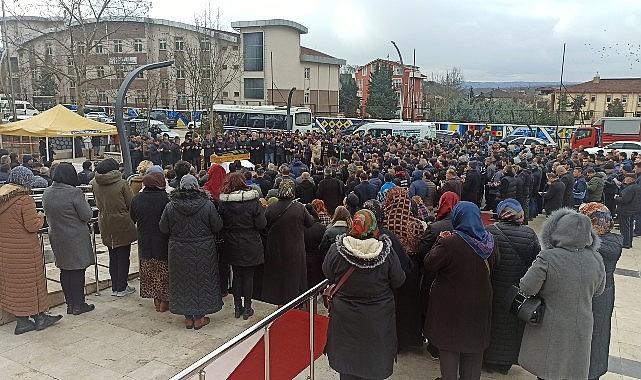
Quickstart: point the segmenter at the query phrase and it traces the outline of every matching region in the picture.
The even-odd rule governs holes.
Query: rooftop
[[[597,76],[590,81],[566,87],[565,90],[570,93],[641,93],[641,78],[601,78]],[[559,92],[557,88],[555,92]]]
[[[307,47],[301,46],[300,49],[300,60],[303,62],[319,63],[323,64],[344,65],[346,64],[346,60],[337,58],[327,54]]]
[[[264,27],[275,26],[288,27],[293,29],[297,31],[301,34],[308,34],[308,29],[304,26],[300,24],[293,21],[282,19],[270,19],[268,20],[262,20],[240,21],[236,21],[231,23],[232,28],[237,30],[241,28],[258,27]]]

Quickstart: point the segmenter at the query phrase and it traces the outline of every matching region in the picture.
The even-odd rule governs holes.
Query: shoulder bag
[[[519,287],[515,285],[511,285],[511,287],[507,290],[504,302],[510,313],[514,315],[520,320],[532,325],[538,325],[542,322],[545,310],[545,305],[543,299],[537,295],[529,296],[522,292]],[[498,223],[493,224],[499,232],[506,240],[516,254],[518,251],[507,236],[504,233],[498,225]]]
[[[355,266],[350,266],[350,268],[343,274],[338,282],[330,285],[323,291],[322,295],[324,306],[331,312],[331,306],[334,295],[335,295],[349,278],[355,270]]]

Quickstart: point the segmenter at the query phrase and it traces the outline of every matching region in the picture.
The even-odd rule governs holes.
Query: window
[[[143,52],[143,43],[141,39],[136,39],[134,42],[134,51],[137,52]]]
[[[168,90],[169,88],[169,82],[167,80],[163,80],[160,84],[161,90]]]
[[[179,92],[177,95],[177,103],[181,105],[186,105],[188,97],[187,96],[184,92]]]
[[[45,44],[45,54],[48,55],[53,55],[53,50],[52,43],[48,42],[46,43]]]
[[[203,51],[209,51],[211,46],[211,44],[210,40],[208,36],[204,36],[206,37],[202,37],[200,41],[201,49]]]
[[[311,71],[309,67],[305,67],[304,70],[304,79],[310,79],[310,71]]]
[[[167,40],[163,38],[161,39],[159,39],[159,50],[162,51],[167,50]]]
[[[204,67],[203,66],[201,75],[203,79],[210,79],[211,77],[211,69],[208,67]]]
[[[108,103],[108,97],[105,91],[99,91],[97,97],[98,95],[98,102],[101,103]]]
[[[296,113],[295,116],[295,124],[299,126],[306,126],[312,124],[312,120],[311,113],[306,112],[302,112],[300,113]]]
[[[402,79],[400,78],[394,78],[392,81],[395,89],[399,89],[401,87],[402,83]]]
[[[76,86],[75,82],[74,80],[70,80],[69,83],[69,87],[71,88],[75,88]]]
[[[98,78],[103,78],[105,75],[104,67],[102,66],[96,66],[96,74]]]
[[[243,33],[243,45],[244,71],[263,71],[263,32],[255,32],[253,33]]]
[[[363,81],[362,79],[358,79],[357,82],[357,88],[360,90],[362,90],[363,86]]]
[[[596,95],[591,95],[590,98],[590,102],[595,102],[596,100]]]
[[[612,99],[612,95],[606,95],[606,102],[609,103],[610,103]]]
[[[114,47],[114,52],[117,53],[122,53],[123,51],[123,44],[122,40],[115,40],[113,41]]]
[[[627,95],[623,95],[621,101],[623,103],[627,103]]]
[[[592,134],[592,133],[590,129],[578,129],[575,131],[574,138],[577,140],[587,138],[591,136]]]
[[[368,68],[367,66],[363,66],[362,69],[362,74],[363,76],[367,76],[368,74]]]
[[[235,70],[238,70],[239,69],[239,65],[234,65],[231,67]]]
[[[225,64],[223,64],[222,67],[223,70],[227,70],[228,66]]]
[[[239,49],[238,45],[233,45],[232,47],[232,51],[238,51]]]
[[[624,143],[622,149],[635,150],[641,150],[641,148],[638,144],[634,143]]]
[[[184,68],[176,68],[176,78],[179,79],[185,79],[186,75],[185,70]]]
[[[70,66],[74,66],[74,63],[73,56],[67,56],[67,65]]]
[[[403,69],[402,67],[394,67],[394,75],[402,75],[404,74]]]
[[[310,102],[310,93],[306,91],[304,94],[304,98],[303,103],[305,104],[309,104]]]
[[[229,94],[228,93],[227,91],[223,91],[222,93],[222,97],[225,98],[227,98]]]
[[[234,97],[239,97],[240,95],[241,94],[237,91],[234,92]]]
[[[103,45],[101,41],[96,41],[94,47],[94,52],[97,54],[102,54],[103,52]]]
[[[244,78],[244,97],[248,99],[264,99],[264,80],[261,78]]]
[[[641,96],[639,96],[637,100],[637,102],[640,106],[641,104]]]
[[[184,49],[184,41],[183,37],[175,37],[175,50],[178,51],[183,51]]]
[[[81,43],[77,45],[76,49],[79,55],[80,54],[84,54],[85,52],[85,45]]]

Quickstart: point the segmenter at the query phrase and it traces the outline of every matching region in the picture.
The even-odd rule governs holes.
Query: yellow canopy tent
[[[33,117],[11,123],[0,125],[0,147],[2,144],[2,135],[11,136],[42,137],[46,138],[48,147],[50,137],[76,137],[93,136],[118,135],[117,128],[114,126],[96,121],[83,117],[61,105],[56,106]],[[73,157],[75,157],[75,144],[72,144]]]
[[[22,120],[16,122],[0,125],[0,135],[38,137],[76,137],[100,135],[116,135],[117,131],[116,127],[111,125],[99,122],[83,117],[61,105],[57,105],[50,109],[28,119]]]

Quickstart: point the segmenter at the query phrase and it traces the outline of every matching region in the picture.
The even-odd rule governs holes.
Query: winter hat
[[[153,188],[164,189],[166,186],[166,180],[162,172],[152,172],[145,175],[142,180],[143,185],[147,188]]]
[[[105,174],[111,171],[119,169],[119,165],[117,161],[112,158],[108,158],[108,159],[103,160],[96,164],[95,169],[98,174]]]
[[[145,175],[152,173],[163,173],[163,169],[158,165],[153,165],[146,170]]]
[[[23,164],[27,164],[29,161],[33,160],[33,156],[26,154],[22,156],[22,160]]]
[[[187,174],[182,177],[180,181],[179,188],[182,190],[198,190],[199,188],[198,181],[194,176],[190,174]]]

